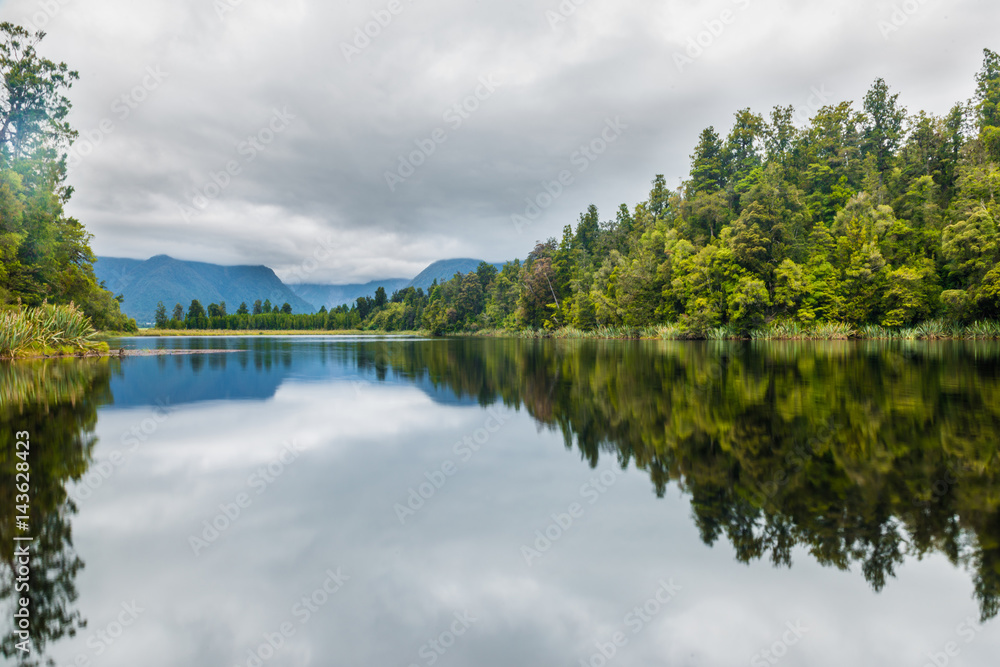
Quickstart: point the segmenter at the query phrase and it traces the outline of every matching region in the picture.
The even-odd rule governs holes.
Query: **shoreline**
[[[323,336],[327,337],[362,336],[382,336],[405,337],[428,336],[427,332],[415,331],[400,331],[396,332],[380,331],[338,330],[237,330],[215,329],[141,329],[136,332],[102,332],[100,336],[101,340],[124,338],[171,337],[242,337],[265,336]]]
[[[129,349],[120,348],[112,350],[89,350],[70,353],[44,354],[29,354],[10,357],[0,357],[0,362],[32,361],[54,359],[91,359],[162,356],[173,356],[203,354],[211,354],[241,352],[243,350],[190,350],[150,349]]]

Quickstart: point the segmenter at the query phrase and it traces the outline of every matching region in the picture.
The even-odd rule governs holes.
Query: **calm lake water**
[[[14,432],[31,432],[32,637],[59,666],[318,666],[793,665],[991,665],[1000,651],[1000,370],[997,344],[710,343],[257,337],[126,339],[123,346],[206,350],[206,354],[0,364],[2,606],[6,653],[13,653],[11,585],[15,527]]]

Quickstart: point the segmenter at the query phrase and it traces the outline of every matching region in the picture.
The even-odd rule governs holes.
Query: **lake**
[[[95,360],[53,360],[0,365],[3,608],[11,610],[15,525],[15,432],[30,432],[31,637],[58,666],[287,666],[734,665],[987,665],[1000,653],[1000,377],[1000,345],[993,343],[774,343],[283,337],[123,339],[123,347],[205,350],[198,354]],[[5,653],[14,654],[9,614],[4,614]]]

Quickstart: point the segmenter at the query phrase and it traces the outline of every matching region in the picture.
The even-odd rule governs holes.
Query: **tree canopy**
[[[66,151],[77,134],[66,121],[71,105],[66,93],[79,76],[64,63],[56,63],[40,55],[36,48],[45,35],[5,22],[0,24],[0,192],[0,303],[36,306],[45,301],[53,303],[76,303],[98,328],[132,331],[136,323],[120,313],[119,300],[98,284],[93,271],[94,256],[89,245],[91,236],[80,221],[65,215],[64,207],[72,194],[72,188],[66,185]]]

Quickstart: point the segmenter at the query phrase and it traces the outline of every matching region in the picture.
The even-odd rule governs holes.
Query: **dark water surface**
[[[994,344],[714,343],[250,337],[125,339],[124,346],[232,351],[224,353],[0,364],[0,556],[5,664],[14,664],[14,536],[32,534],[31,631],[36,649],[62,666],[270,666],[752,665],[994,665],[1000,649],[1000,346]],[[30,432],[31,516],[27,534],[15,526],[16,431]]]

